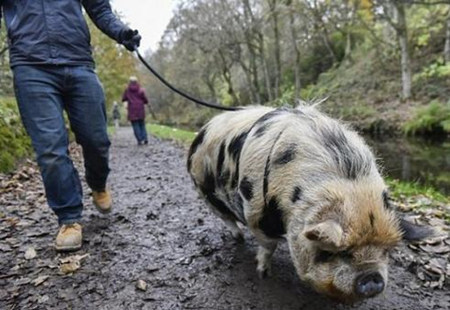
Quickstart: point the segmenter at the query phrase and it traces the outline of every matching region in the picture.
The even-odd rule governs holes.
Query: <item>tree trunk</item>
[[[264,47],[264,38],[261,32],[258,35],[258,46],[259,54],[260,56],[263,69],[264,76],[264,80],[266,85],[267,97],[268,100],[270,101],[274,100],[271,87],[269,71],[267,63],[265,56]]]
[[[227,85],[227,92],[231,97],[233,101],[233,106],[235,106],[239,105],[239,100],[234,90],[230,69],[227,64],[225,56],[219,50],[219,53],[218,53],[221,58],[222,62],[222,75]]]
[[[294,77],[295,81],[294,88],[294,98],[299,100],[300,96],[301,85],[300,72],[300,52],[297,43],[297,32],[295,26],[295,21],[294,10],[295,9],[291,8],[289,13],[291,36],[292,43],[294,50],[295,55],[294,72]]]
[[[351,33],[349,32],[347,32],[346,35],[346,43],[345,54],[344,59],[349,60],[351,59],[352,41]]]
[[[279,94],[279,89],[281,81],[281,60],[280,43],[279,24],[277,8],[277,0],[269,0],[269,5],[272,19],[274,36],[274,43],[275,65],[275,82],[274,84],[275,98],[278,98]]]
[[[449,10],[446,23],[446,35],[445,39],[444,56],[445,62],[446,64],[450,64],[450,8]]]
[[[257,52],[255,51],[255,47],[253,43],[254,37],[256,35],[255,30],[255,22],[251,6],[248,0],[243,0],[244,10],[244,15],[247,21],[249,21],[251,26],[250,29],[243,29],[245,35],[247,48],[248,48],[249,54],[250,69],[249,70],[252,77],[251,79],[252,83],[249,85],[253,92],[254,92],[253,96],[255,99],[254,103],[261,104],[260,88],[259,81],[257,59]]]
[[[257,91],[254,86],[252,79],[252,74],[251,69],[247,66],[243,60],[240,60],[239,63],[243,71],[246,78],[247,84],[250,91],[251,103],[254,104],[260,104],[258,96]]]
[[[324,28],[323,32],[322,30],[322,35],[321,35],[326,48],[329,53],[330,57],[332,60],[333,64],[337,63],[337,58],[329,38],[327,30]]]
[[[217,100],[217,96],[215,88],[215,76],[210,77],[209,74],[206,73],[203,77],[204,82],[208,88],[211,98],[215,101]]]
[[[411,77],[412,73],[411,66],[411,60],[409,47],[408,40],[408,36],[406,20],[405,13],[405,5],[400,2],[393,2],[396,10],[398,20],[397,23],[396,31],[401,51],[401,60],[402,82],[402,94],[404,99],[410,98],[412,93],[411,89],[412,87]]]

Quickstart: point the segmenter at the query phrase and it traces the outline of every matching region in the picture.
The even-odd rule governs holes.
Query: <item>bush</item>
[[[30,154],[31,148],[31,143],[21,123],[20,118],[15,101],[9,98],[0,98],[0,172],[7,172],[13,169],[18,159],[20,159]]]
[[[438,133],[450,134],[450,100],[446,105],[438,101],[433,101],[426,107],[418,108],[415,113],[414,117],[410,121],[406,122],[403,128],[405,133],[413,135],[420,133],[420,134],[429,133]]]

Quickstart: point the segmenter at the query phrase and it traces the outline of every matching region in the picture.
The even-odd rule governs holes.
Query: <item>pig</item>
[[[301,105],[295,108],[274,108],[262,106],[251,106],[238,111],[222,113],[212,119],[200,130],[189,149],[187,167],[195,186],[215,214],[222,219],[236,239],[243,240],[242,226],[247,226],[259,245],[256,257],[258,275],[262,278],[271,274],[270,260],[280,240],[287,240],[291,257],[299,278],[308,283],[317,291],[344,302],[353,302],[378,295],[385,290],[388,279],[388,252],[403,239],[424,239],[429,233],[399,219],[389,204],[387,187],[379,171],[374,155],[360,136],[346,125],[325,115],[314,106]]]

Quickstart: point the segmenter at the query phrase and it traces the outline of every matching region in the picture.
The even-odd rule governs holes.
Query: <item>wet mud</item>
[[[319,310],[323,309],[406,310],[450,309],[450,288],[447,283],[439,288],[423,287],[416,275],[417,253],[402,245],[391,255],[390,282],[384,295],[355,305],[341,305],[314,292],[298,279],[290,259],[286,244],[281,244],[273,258],[273,277],[261,280],[257,277],[255,260],[256,245],[252,236],[246,231],[244,244],[235,242],[220,220],[211,213],[196,192],[186,170],[186,149],[171,142],[151,138],[147,146],[137,146],[129,128],[123,128],[112,137],[110,186],[114,196],[114,209],[110,215],[99,214],[92,205],[88,191],[85,187],[85,209],[83,217],[84,241],[82,250],[75,253],[58,254],[52,246],[57,229],[56,218],[46,205],[36,167],[30,164],[15,176],[3,176],[4,187],[0,193],[0,309],[225,309],[248,309]],[[61,258],[86,255],[79,263],[79,268],[69,275],[61,271]],[[82,172],[79,149],[75,148],[72,152]]]

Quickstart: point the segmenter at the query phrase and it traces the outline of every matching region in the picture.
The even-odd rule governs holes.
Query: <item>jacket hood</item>
[[[138,92],[140,89],[140,85],[136,82],[131,82],[128,87],[128,89],[132,92]]]

